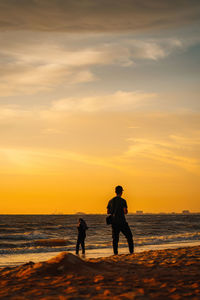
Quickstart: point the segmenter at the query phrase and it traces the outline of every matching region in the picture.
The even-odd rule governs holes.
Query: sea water
[[[48,259],[63,251],[68,251],[75,254],[75,248],[77,236],[77,226],[78,218],[84,218],[89,228],[87,232],[86,242],[86,257],[96,257],[112,255],[112,232],[111,227],[105,224],[106,215],[93,215],[86,215],[0,215],[0,267],[16,265],[30,261],[38,262]],[[145,214],[139,215],[133,214],[126,217],[133,234],[135,249],[136,252],[147,250],[173,248],[200,244],[200,214]],[[127,242],[121,233],[119,244],[119,253],[128,253]]]

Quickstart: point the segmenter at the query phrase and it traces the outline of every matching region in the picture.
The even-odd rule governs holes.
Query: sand
[[[5,268],[0,268],[0,299],[58,299],[62,300],[67,299],[159,299],[200,299],[200,246],[166,250],[147,251],[131,255],[121,255],[102,258],[84,260],[70,253],[64,252],[53,258],[45,262],[36,263],[30,262],[21,266]]]

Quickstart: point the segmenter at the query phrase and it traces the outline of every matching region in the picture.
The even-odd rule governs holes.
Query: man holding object
[[[116,197],[115,197],[109,201],[107,208],[107,213],[112,215],[112,229],[113,247],[113,251],[116,256],[118,254],[118,250],[119,234],[121,231],[123,233],[127,240],[129,247],[130,254],[132,254],[134,250],[133,239],[132,237],[132,233],[128,224],[126,221],[125,216],[128,212],[126,200],[122,198],[121,197],[123,192],[123,188],[121,186],[117,186],[115,189]]]

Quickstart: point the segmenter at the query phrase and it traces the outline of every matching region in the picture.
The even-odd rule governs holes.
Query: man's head
[[[116,186],[115,189],[115,193],[120,196],[121,194],[122,196],[123,190],[122,186]]]

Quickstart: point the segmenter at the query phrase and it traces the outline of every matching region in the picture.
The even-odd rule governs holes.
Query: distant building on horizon
[[[143,211],[142,210],[138,210],[137,209],[136,214],[143,214]]]
[[[188,210],[184,210],[183,209],[182,214],[190,214],[190,211]]]

